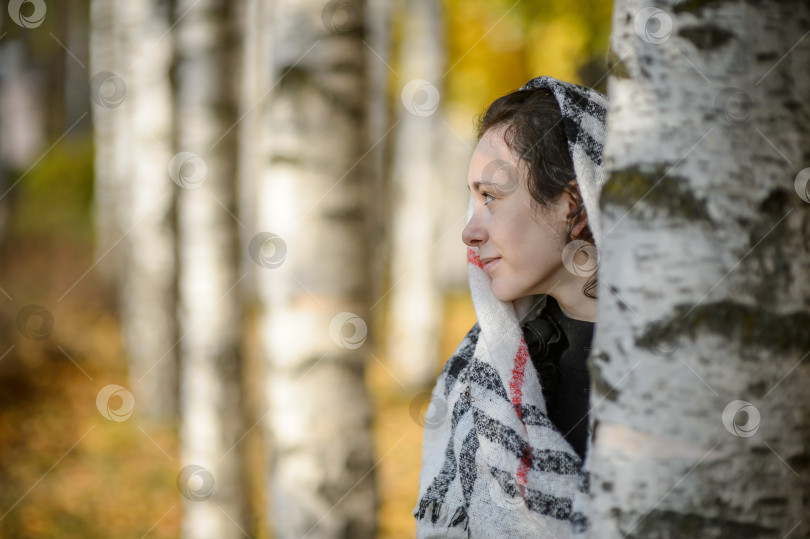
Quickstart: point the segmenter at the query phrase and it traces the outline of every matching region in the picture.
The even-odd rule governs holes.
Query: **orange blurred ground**
[[[182,505],[175,483],[179,463],[177,435],[170,427],[144,423],[135,415],[123,422],[107,421],[96,410],[95,397],[101,386],[112,384],[128,385],[119,325],[106,291],[93,271],[60,302],[55,302],[93,262],[87,249],[64,242],[27,240],[19,243],[5,242],[0,249],[0,284],[12,299],[0,298],[0,334],[8,337],[0,345],[0,401],[0,538],[72,537],[81,538],[179,538]],[[380,538],[414,537],[415,526],[411,512],[416,503],[421,452],[422,429],[410,414],[412,395],[406,394],[387,369],[384,354],[373,354],[383,363],[369,359],[367,381],[375,412],[374,435],[378,489],[381,498],[378,518]],[[448,295],[437,374],[476,319],[467,291]],[[31,302],[43,305],[54,314],[54,328],[50,338],[37,342],[24,338],[14,325],[17,311]],[[268,537],[259,524],[265,507],[260,472],[251,476],[251,499],[258,516],[250,535],[258,539]],[[254,429],[242,442],[253,471],[263,467],[260,429]],[[255,334],[248,334],[247,350],[251,348]],[[256,358],[248,359],[249,369],[256,369]],[[258,379],[248,371],[246,380]]]

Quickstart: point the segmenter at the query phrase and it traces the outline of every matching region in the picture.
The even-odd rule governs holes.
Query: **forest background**
[[[182,72],[171,67],[185,25],[194,22],[194,10],[211,9],[211,3],[128,0],[129,10],[161,18],[157,27],[146,21],[141,39],[128,27],[127,40],[101,25],[105,9],[124,10],[113,2],[74,0],[58,2],[5,2],[0,17],[0,392],[0,537],[171,537],[195,535],[183,521],[193,504],[180,482],[187,463],[183,425],[184,403],[168,416],[149,408],[148,390],[133,388],[133,354],[125,325],[133,323],[132,295],[127,259],[136,225],[121,216],[138,201],[126,190],[114,191],[111,168],[122,140],[116,130],[134,129],[120,118],[134,115],[135,71],[116,74],[114,57],[137,41],[147,64],[171,47],[167,80],[175,104],[183,100]],[[355,471],[351,481],[373,481],[378,537],[412,537],[426,394],[446,359],[475,320],[467,286],[461,230],[467,198],[466,169],[474,143],[473,122],[488,103],[542,73],[605,91],[611,3],[606,0],[519,2],[493,0],[425,0],[413,2],[326,3],[304,7],[323,21],[322,34],[352,34],[359,39],[370,110],[362,121],[375,123],[379,136],[359,144],[360,161],[376,160],[362,186],[388,205],[368,205],[383,232],[372,253],[368,294],[383,301],[365,317],[371,338],[362,343],[361,373],[371,408],[372,465]],[[247,250],[264,198],[249,209],[244,191],[220,207],[241,227],[239,264],[250,267],[236,307],[242,370],[234,378],[244,398],[236,451],[244,460],[242,517],[225,514],[242,536],[272,538],[279,524],[272,514],[272,422],[266,421],[268,368],[262,346],[256,287]],[[213,22],[239,36],[224,61],[244,68],[233,82],[237,122],[256,113],[282,91],[283,72],[250,103],[244,89],[263,64],[247,65],[246,52],[262,36],[295,33],[300,20],[278,16],[271,25],[249,24],[249,10],[270,3],[241,0],[231,18]],[[408,335],[418,341],[421,328],[389,314],[401,311],[391,290],[400,287],[438,300],[434,333],[405,350],[410,367],[390,357]],[[425,203],[408,209],[396,194],[411,187],[402,162],[421,161],[428,191],[415,194]],[[405,251],[417,220],[433,223],[426,238],[432,246],[422,259]],[[178,198],[183,188],[165,161],[151,174]],[[413,133],[427,133],[434,145],[429,155],[414,155]],[[244,164],[244,132],[231,146],[223,161]],[[322,516],[335,517],[356,491],[344,489],[334,494],[335,505]],[[174,204],[167,216],[177,254],[183,251]],[[213,69],[204,84],[215,86],[233,75]],[[181,387],[194,372],[184,370],[182,357],[174,357]],[[427,79],[430,87],[417,96],[410,81]],[[422,264],[432,270],[408,277],[409,268]],[[339,401],[324,414],[348,414]],[[174,286],[184,275],[171,263]],[[272,128],[282,133],[286,127],[280,119]],[[372,15],[352,21],[360,9]],[[176,314],[162,313],[181,327]],[[216,43],[218,33],[201,39]],[[158,102],[149,113],[161,114]]]

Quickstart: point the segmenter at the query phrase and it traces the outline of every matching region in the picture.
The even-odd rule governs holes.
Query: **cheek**
[[[508,255],[513,258],[525,256],[527,247],[532,243],[527,240],[527,230],[525,224],[518,219],[512,219],[507,221],[500,223],[499,230],[500,247],[503,251],[504,256]]]
[[[535,228],[530,231],[525,231],[520,238],[520,244],[521,258],[528,268],[533,268],[533,271],[543,271],[562,262],[562,247],[559,239],[553,235],[552,231],[547,229],[541,230]]]

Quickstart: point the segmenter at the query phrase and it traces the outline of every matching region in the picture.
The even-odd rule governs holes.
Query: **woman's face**
[[[463,231],[462,239],[469,247],[478,247],[484,270],[490,277],[494,294],[500,301],[509,301],[532,294],[548,293],[560,282],[571,277],[563,265],[562,250],[565,245],[568,205],[560,202],[547,210],[535,210],[527,187],[525,169],[522,163],[518,169],[518,162],[503,140],[503,127],[487,130],[477,145],[471,160],[468,177],[468,187],[472,191],[475,204],[474,213]]]

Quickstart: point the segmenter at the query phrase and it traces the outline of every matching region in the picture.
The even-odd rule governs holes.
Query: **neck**
[[[589,300],[593,305],[580,304],[575,306],[567,305],[555,297],[557,300],[561,310],[567,317],[572,319],[596,323],[596,301],[590,298],[584,298],[585,300]]]
[[[582,291],[587,279],[573,281],[565,284],[561,283],[550,293],[557,302],[563,314],[569,318],[596,323],[597,305],[597,300],[584,295]]]

